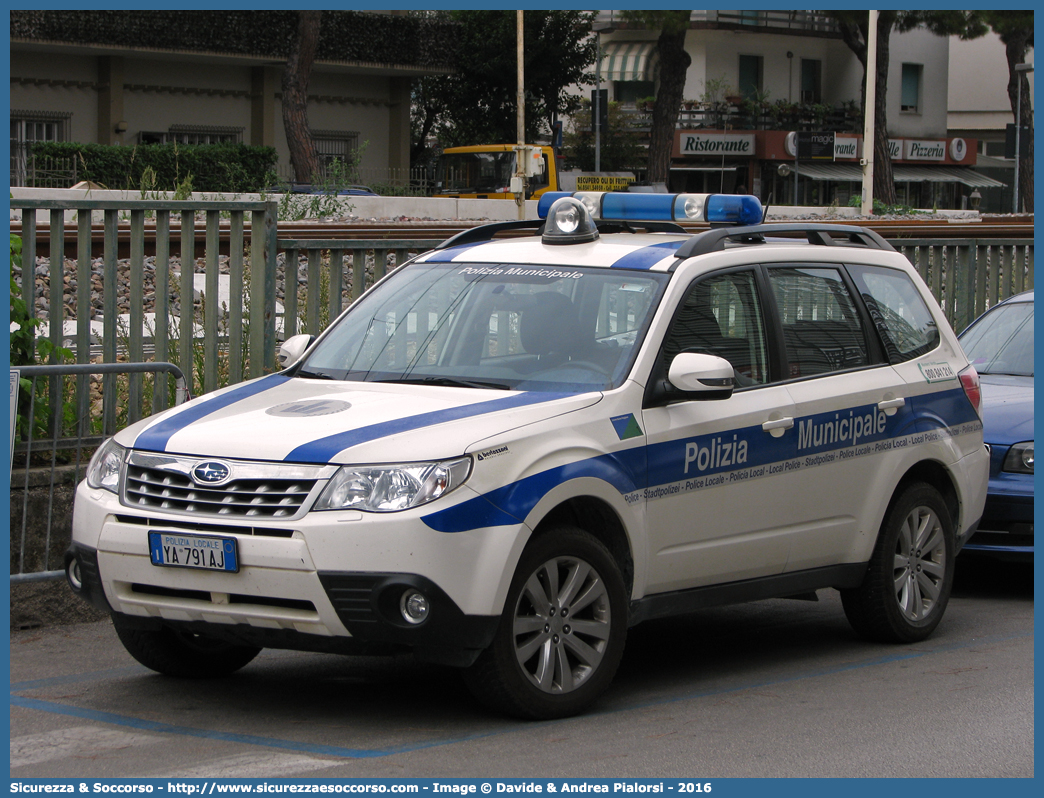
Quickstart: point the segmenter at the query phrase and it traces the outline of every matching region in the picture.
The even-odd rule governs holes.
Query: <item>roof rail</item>
[[[544,227],[545,219],[528,219],[524,220],[489,223],[465,230],[447,239],[433,249],[437,250],[446,249],[450,247],[491,240],[497,233],[508,230],[535,229],[539,232],[539,228]]]
[[[855,246],[892,251],[896,250],[877,233],[865,228],[839,224],[821,224],[796,222],[752,225],[741,227],[716,228],[694,236],[684,243],[675,253],[676,258],[683,259],[724,249],[726,241],[732,239],[743,240],[747,243],[764,243],[767,236],[785,233],[803,233],[809,244],[827,246]]]
[[[478,226],[461,232],[440,243],[435,249],[439,250],[451,247],[491,240],[500,231],[535,229],[538,235],[547,220],[541,219],[515,221],[496,222]],[[665,221],[639,221],[595,220],[598,229],[603,232],[634,232],[636,228],[651,232],[686,233],[685,229],[676,223]]]

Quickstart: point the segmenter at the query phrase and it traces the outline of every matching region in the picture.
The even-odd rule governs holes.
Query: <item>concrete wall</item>
[[[360,219],[389,219],[405,216],[409,218],[452,221],[463,220],[510,221],[519,219],[517,206],[514,201],[443,198],[379,197],[355,196],[340,200],[344,214],[351,214]],[[98,190],[29,188],[15,187],[10,190],[13,199],[52,199],[141,200],[141,192]],[[191,197],[196,200],[219,199],[258,200],[262,195],[252,194],[217,196],[195,192]],[[537,201],[526,201],[526,218],[536,218]],[[20,212],[12,208],[11,219],[20,218]],[[39,219],[44,222],[47,212],[40,212]],[[279,200],[281,195],[270,195],[271,200]],[[74,212],[67,212],[70,219]]]

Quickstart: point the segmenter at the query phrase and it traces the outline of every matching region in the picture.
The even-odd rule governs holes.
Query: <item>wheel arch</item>
[[[610,504],[600,497],[589,495],[579,495],[561,501],[546,513],[534,529],[533,538],[546,534],[556,527],[562,525],[574,526],[587,532],[604,544],[619,565],[628,596],[632,595],[635,577],[635,562],[631,541],[622,519]]]
[[[893,505],[911,483],[922,482],[927,484],[939,491],[950,514],[956,535],[961,528],[961,503],[955,480],[949,470],[940,462],[933,460],[923,460],[910,467],[901,477],[893,491],[883,517],[887,517],[888,513]]]

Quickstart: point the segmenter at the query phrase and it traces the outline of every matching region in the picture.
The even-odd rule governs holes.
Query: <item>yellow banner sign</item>
[[[630,183],[634,182],[634,178],[626,176],[577,176],[576,181],[576,191],[614,191],[626,188]]]

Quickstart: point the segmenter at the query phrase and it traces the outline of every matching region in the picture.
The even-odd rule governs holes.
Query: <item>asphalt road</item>
[[[995,567],[961,558],[954,596],[940,629],[925,643],[907,646],[868,645],[851,633],[835,591],[820,591],[820,602],[776,600],[717,609],[632,628],[621,670],[609,692],[583,717],[547,723],[523,723],[490,714],[474,702],[456,671],[401,658],[365,659],[267,650],[235,677],[207,682],[174,680],[147,672],[124,652],[107,621],[16,632],[11,637],[11,777],[308,778],[367,777],[685,777],[701,779],[744,777],[1030,777],[1034,775],[1033,676],[1033,583],[1031,567]]]

